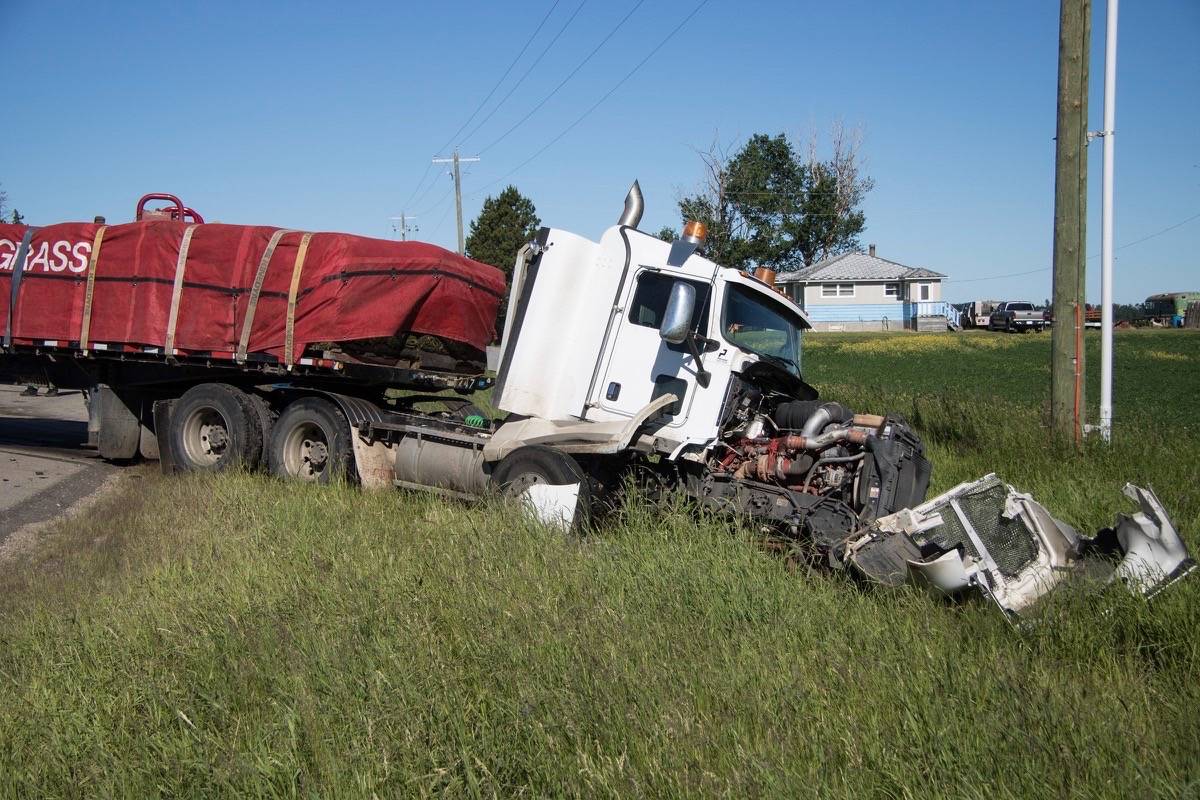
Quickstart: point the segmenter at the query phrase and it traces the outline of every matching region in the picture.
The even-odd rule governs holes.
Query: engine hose
[[[829,402],[823,404],[814,411],[805,422],[801,431],[801,435],[812,438],[817,435],[827,426],[832,423],[846,422],[852,419],[854,413],[840,403]]]
[[[784,442],[784,449],[818,451],[823,450],[836,443],[846,441],[858,445],[864,445],[869,437],[868,432],[847,427],[839,427],[817,435],[810,436],[802,434],[795,434],[787,436]]]

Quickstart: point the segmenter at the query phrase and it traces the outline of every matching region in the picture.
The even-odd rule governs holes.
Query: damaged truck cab
[[[804,311],[767,283],[744,272],[717,264],[703,256],[704,226],[689,222],[681,238],[671,243],[637,230],[642,197],[635,183],[620,221],[595,242],[564,231],[546,228],[517,256],[493,402],[509,415],[482,449],[483,468],[510,479],[500,462],[525,446],[547,446],[578,461],[597,491],[610,490],[635,471],[656,475],[657,485],[680,489],[707,506],[757,517],[773,534],[815,542],[824,557],[837,562],[839,549],[862,523],[923,501],[931,472],[918,437],[900,418],[856,413],[840,404],[823,402],[801,376],[801,340],[810,323]]]
[[[500,489],[526,496],[546,519],[574,520],[579,503],[640,471],[654,475],[657,486],[683,492],[705,506],[753,520],[769,538],[814,561],[880,584],[918,583],[948,596],[977,590],[1011,616],[1023,613],[1071,572],[1107,572],[1147,596],[1190,572],[1195,565],[1157,498],[1148,489],[1126,488],[1142,511],[1093,537],[1081,536],[1034,501],[988,476],[925,503],[931,470],[918,435],[898,416],[854,412],[840,403],[823,401],[801,376],[801,339],[809,324],[806,313],[766,282],[703,257],[704,227],[689,222],[681,239],[669,243],[637,230],[642,198],[635,182],[620,221],[595,243],[561,230],[545,229],[517,255],[493,403],[509,414],[482,449],[480,464]],[[556,473],[526,456],[532,447],[548,447],[539,460],[560,458],[580,467]],[[506,466],[511,459],[523,463],[524,477]]]
[[[690,448],[707,446],[717,437],[722,406],[732,380],[758,362],[772,363],[776,381],[810,398],[816,394],[799,379],[800,333],[810,325],[804,312],[766,284],[739,271],[722,268],[698,254],[672,259],[677,247],[625,224],[608,229],[597,244],[561,230],[543,229],[517,260],[493,401],[503,411],[561,430],[597,433],[596,426],[619,431],[631,424],[654,429],[643,441],[626,443],[675,458]],[[515,435],[512,427],[496,438]]]

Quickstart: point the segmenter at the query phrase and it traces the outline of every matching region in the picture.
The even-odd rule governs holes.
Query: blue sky
[[[464,154],[482,155],[464,176],[465,216],[472,219],[486,193],[511,182],[534,200],[544,223],[594,237],[617,218],[628,183],[638,177],[648,199],[644,229],[677,222],[675,199],[698,186],[702,171],[696,149],[762,132],[807,136],[838,121],[863,130],[868,172],[877,182],[865,205],[868,241],[886,258],[947,273],[949,299],[1020,297],[1039,301],[1050,295],[1050,272],[980,280],[1049,267],[1051,253],[1058,4],[1052,0],[997,2],[709,2],[604,103],[536,159],[520,166],[588,110],[695,8],[698,0],[644,0],[605,45],[533,117],[500,138],[557,86],[637,3],[633,0],[560,0],[541,32],[471,127],[477,124],[579,9],[525,81],[474,135],[459,138]],[[67,3],[0,0],[0,67],[6,84],[5,122],[0,128],[0,185],[29,220],[41,224],[104,214],[112,221],[127,220],[142,192],[173,191],[211,219],[390,236],[389,217],[403,210],[418,216],[419,238],[454,247],[451,183],[428,162],[476,109],[553,4],[553,0],[489,3]],[[1121,15],[1118,86],[1116,239],[1119,247],[1193,218],[1175,229],[1117,251],[1116,298],[1134,302],[1153,292],[1200,289],[1200,4],[1194,0],[1125,0]],[[1089,299],[1098,301],[1100,141],[1091,147]],[[1104,1],[1095,0],[1091,128],[1101,127]]]

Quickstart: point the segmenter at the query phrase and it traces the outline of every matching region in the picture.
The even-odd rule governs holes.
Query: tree
[[[815,137],[810,141],[806,157],[800,156],[786,135],[754,134],[732,158],[718,144],[700,154],[707,172],[701,191],[678,201],[683,220],[698,219],[710,229],[706,252],[716,262],[743,270],[763,264],[780,271],[792,270],[858,247],[858,236],[866,225],[860,206],[874,182],[861,174],[859,151],[862,137],[835,126],[832,137],[831,158],[820,160]]]
[[[660,239],[667,242],[674,242],[678,237],[677,232],[669,226],[663,226],[655,235]]]
[[[540,221],[533,202],[518,191],[515,186],[509,185],[495,197],[490,196],[485,199],[479,215],[471,222],[465,244],[466,254],[474,259],[501,269],[509,281],[517,252],[522,246],[534,238],[540,226]],[[501,303],[497,319],[496,332],[498,337],[502,331],[507,301],[506,297]]]
[[[830,137],[831,153],[827,160],[819,158],[819,141],[815,135],[810,137],[804,168],[807,174],[806,196],[803,209],[804,223],[796,233],[805,266],[830,256],[859,249],[858,235],[865,229],[865,216],[860,207],[866,195],[874,186],[874,180],[862,173],[862,159],[860,155],[863,136],[860,128],[848,132],[840,123],[833,125]]]
[[[7,193],[0,189],[0,222],[5,222],[5,217],[6,205],[8,198]],[[8,221],[14,224],[24,224],[24,218],[17,209],[13,208],[9,217]]]

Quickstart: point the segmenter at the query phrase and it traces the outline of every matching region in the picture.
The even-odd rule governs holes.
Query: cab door
[[[678,273],[641,268],[630,283],[618,320],[608,344],[604,370],[591,400],[594,406],[620,416],[633,416],[655,398],[669,393],[681,398],[669,411],[675,419],[670,425],[681,425],[685,420],[696,389],[696,365],[685,344],[672,345],[660,339],[659,330],[673,284],[680,279],[689,282],[696,288],[696,304],[691,323],[692,328],[707,336],[710,314],[711,285],[705,281],[682,277]]]

